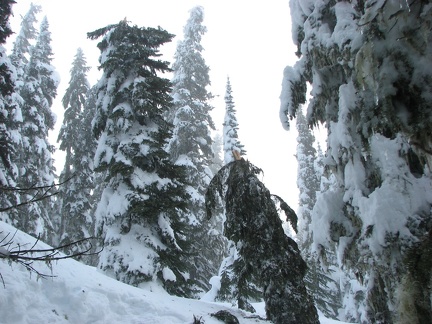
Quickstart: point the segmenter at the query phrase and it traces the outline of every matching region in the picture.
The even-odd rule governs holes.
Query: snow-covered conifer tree
[[[20,211],[22,217],[19,221],[18,227],[28,233],[34,235],[40,235],[44,240],[51,242],[53,226],[50,214],[53,201],[49,196],[54,192],[48,187],[54,185],[54,169],[52,155],[55,147],[48,142],[48,132],[54,128],[56,117],[51,109],[59,81],[57,73],[51,63],[52,59],[51,38],[48,22],[45,16],[41,23],[40,31],[35,45],[32,49],[30,59],[25,69],[24,84],[20,89],[20,93],[23,100],[22,112],[23,122],[21,131],[23,144],[19,153],[19,188],[42,187],[38,190],[27,191],[22,200],[30,201],[39,196],[37,202],[28,204],[22,207]]]
[[[309,124],[325,122],[328,132],[328,146],[325,160],[326,168],[332,172],[328,188],[318,196],[312,215],[312,223],[314,247],[320,258],[337,241],[337,256],[346,271],[352,275],[343,300],[352,300],[355,311],[347,315],[349,320],[364,323],[390,323],[397,322],[424,323],[432,321],[430,273],[432,268],[431,257],[432,204],[430,167],[432,141],[430,129],[432,118],[432,71],[427,68],[431,63],[431,37],[432,7],[426,1],[313,1],[291,0],[294,41],[298,47],[299,60],[294,67],[285,69],[281,102],[281,116],[284,127],[289,127],[289,117],[295,116],[298,106],[306,101],[306,82],[312,85],[312,97],[308,109]],[[350,309],[350,305],[344,305],[344,309]]]
[[[216,298],[217,300],[234,302],[238,300],[238,306],[243,309],[250,311],[255,311],[249,302],[252,301],[258,301],[262,299],[262,290],[258,282],[257,276],[252,274],[247,268],[244,261],[236,247],[236,244],[232,241],[229,242],[228,254],[223,261],[219,270],[219,275],[221,279],[221,287]],[[246,152],[238,137],[238,125],[230,80],[227,78],[226,90],[224,98],[226,106],[225,115],[223,125],[223,139],[224,165],[236,160],[232,151],[236,151],[243,156]]]
[[[342,306],[339,288],[339,281],[334,280],[331,275],[336,272],[334,269],[337,265],[335,261],[333,250],[328,253],[325,267],[326,271],[323,268],[312,255],[313,237],[313,233],[311,228],[312,216],[312,211],[316,202],[316,196],[320,189],[320,182],[323,170],[318,170],[320,162],[319,163],[316,149],[314,148],[315,138],[301,110],[297,112],[296,124],[298,132],[296,157],[298,162],[297,185],[299,189],[299,207],[298,211],[299,225],[297,238],[301,253],[309,268],[305,277],[305,282],[309,291],[314,297],[317,307],[327,316],[336,319],[339,314],[339,310]]]
[[[226,107],[225,116],[223,124],[223,138],[224,160],[224,164],[234,161],[233,151],[238,151],[241,155],[245,155],[244,145],[242,145],[239,139],[238,134],[238,128],[239,126],[237,121],[236,114],[235,105],[233,100],[231,84],[229,78],[227,80],[225,98],[224,96]]]
[[[99,140],[95,156],[95,171],[105,172],[104,189],[96,213],[96,221],[97,231],[103,235],[105,242],[104,250],[100,256],[99,268],[119,280],[132,285],[137,285],[147,282],[160,282],[168,292],[183,296],[190,294],[188,282],[190,275],[184,260],[189,250],[185,235],[188,226],[180,217],[180,211],[184,210],[188,196],[184,188],[185,168],[170,162],[165,147],[171,135],[171,126],[163,117],[172,103],[170,94],[170,81],[158,75],[169,70],[168,62],[159,60],[159,47],[172,39],[173,35],[160,28],[142,28],[129,25],[125,19],[119,23],[102,28],[88,34],[91,39],[102,38],[98,45],[101,52],[100,64],[103,74],[97,85],[98,92],[95,117],[93,121],[93,132]]]
[[[11,171],[11,162],[10,156],[12,148],[9,129],[9,117],[10,113],[13,108],[8,105],[8,99],[15,91],[15,70],[10,61],[6,55],[6,50],[3,46],[6,42],[7,38],[12,34],[9,23],[9,18],[12,13],[12,5],[15,1],[5,1],[0,12],[0,80],[1,84],[0,91],[0,158],[1,165],[0,172],[0,184],[3,186],[8,186],[10,182],[8,175]]]
[[[60,183],[65,183],[60,186],[57,199],[60,215],[59,241],[61,246],[93,235],[92,227],[94,222],[89,212],[92,208],[91,193],[93,186],[93,158],[96,142],[91,135],[91,122],[93,115],[89,118],[89,111],[85,111],[87,97],[91,88],[86,75],[89,68],[86,63],[83,51],[79,48],[72,63],[71,76],[68,87],[62,101],[65,110],[63,122],[58,138],[59,148],[66,152],[64,168],[60,175]],[[74,253],[77,246],[73,246],[71,251],[66,249],[65,253]]]
[[[88,171],[89,175],[88,181],[83,180],[83,183],[86,182],[91,189],[91,193],[88,198],[88,203],[91,209],[87,212],[91,219],[90,235],[98,239],[93,244],[93,251],[100,251],[103,247],[103,242],[102,227],[96,228],[96,221],[95,216],[98,204],[101,199],[104,188],[104,181],[107,171],[97,172],[94,171],[94,158],[96,150],[97,150],[98,142],[92,132],[83,132],[80,137],[81,142],[86,144],[82,152],[80,150],[83,173],[84,176]],[[92,129],[92,122],[96,112],[98,88],[96,83],[87,94],[81,121],[83,129]],[[83,262],[93,266],[97,266],[99,262],[99,254],[96,254],[89,257],[83,258]],[[89,221],[87,218],[87,224]]]
[[[16,164],[16,157],[17,147],[22,144],[19,129],[21,120],[20,98],[16,91],[16,70],[7,56],[4,46],[8,37],[13,33],[9,25],[9,18],[12,13],[12,5],[16,2],[11,0],[7,0],[2,2],[0,13],[0,185],[2,188],[0,198],[2,209],[6,209],[15,206],[19,203],[19,193],[12,189],[16,188],[16,181],[18,174],[18,170]],[[0,219],[14,224],[18,216],[16,208],[13,208],[0,213]],[[8,187],[13,190],[7,190],[3,187]]]
[[[319,190],[320,186],[320,177],[317,177],[314,165],[316,158],[316,150],[314,147],[315,138],[308,126],[306,119],[302,112],[298,110],[296,122],[298,133],[296,158],[298,162],[297,183],[299,190],[299,208],[298,212],[299,220],[299,231],[298,235],[299,241],[299,248],[304,251],[312,246],[312,234],[309,229],[309,226],[311,222],[311,213],[316,201],[316,194]]]
[[[210,218],[217,203],[217,196],[222,199],[226,215],[225,230],[226,237],[234,243],[240,262],[234,263],[233,273],[238,277],[236,284],[238,306],[243,309],[253,307],[248,304],[247,296],[242,294],[247,285],[258,279],[261,287],[266,307],[267,318],[276,323],[319,323],[318,316],[311,297],[307,293],[303,280],[307,267],[301,256],[296,242],[285,235],[276,206],[269,191],[257,177],[261,170],[244,160],[238,160],[225,165],[212,180],[206,195],[206,201],[207,211]]]
[[[15,39],[10,57],[11,62],[16,68],[17,74],[16,72],[17,86],[19,90],[23,85],[26,65],[28,64],[32,45],[32,41],[36,39],[38,34],[38,31],[35,25],[37,21],[36,15],[41,11],[41,6],[31,3],[28,11],[22,19],[21,24],[21,28]]]
[[[216,275],[226,248],[226,241],[220,231],[222,219],[217,217],[211,222],[205,220],[204,196],[212,176],[210,168],[213,156],[211,130],[215,128],[210,113],[213,108],[209,103],[213,97],[207,88],[210,84],[209,71],[202,54],[203,48],[201,44],[201,40],[206,31],[206,27],[202,25],[204,14],[203,8],[198,6],[193,8],[190,12],[190,16],[184,28],[184,39],[178,42],[173,69],[174,76],[172,80],[173,86],[172,95],[174,104],[167,117],[174,125],[173,136],[169,144],[169,152],[172,160],[175,164],[185,166],[187,170],[188,191],[192,198],[188,204],[188,209],[185,215],[193,226],[190,236],[195,253],[195,257],[189,259],[193,277],[196,281],[200,290],[205,291],[209,289],[209,280],[212,276]]]

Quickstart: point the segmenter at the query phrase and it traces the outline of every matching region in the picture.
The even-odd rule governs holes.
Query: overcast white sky
[[[52,44],[54,55],[53,65],[57,68],[62,80],[58,90],[58,95],[53,108],[58,117],[56,130],[52,134],[52,144],[55,143],[62,121],[63,109],[61,101],[70,78],[69,73],[74,56],[78,47],[83,48],[88,64],[92,69],[88,76],[91,85],[96,82],[100,74],[97,69],[99,53],[96,41],[87,40],[86,33],[110,24],[116,23],[125,18],[133,24],[146,27],[160,26],[176,36],[172,42],[161,49],[166,60],[172,62],[177,41],[183,37],[183,28],[189,16],[189,10],[196,5],[202,5],[205,10],[204,24],[209,29],[202,42],[205,50],[203,54],[207,64],[211,70],[210,74],[212,85],[209,90],[217,96],[212,104],[215,107],[213,117],[218,128],[222,129],[222,123],[225,107],[223,99],[227,76],[230,77],[240,130],[239,136],[247,151],[247,159],[265,171],[263,180],[272,193],[277,194],[284,198],[291,207],[297,209],[298,193],[296,186],[297,163],[295,159],[296,137],[295,122],[289,132],[283,130],[279,120],[279,99],[283,70],[286,65],[292,65],[296,60],[294,46],[291,39],[289,0],[246,1],[234,0],[123,0],[119,1],[103,0],[20,0],[13,7],[14,16],[11,20],[13,31],[18,32],[21,18],[28,10],[31,2],[41,4],[43,12],[39,16],[39,22],[46,14],[52,34]],[[62,154],[55,154],[56,161],[62,161]],[[57,168],[59,173],[63,166],[60,162]],[[13,41],[13,35],[9,41]]]

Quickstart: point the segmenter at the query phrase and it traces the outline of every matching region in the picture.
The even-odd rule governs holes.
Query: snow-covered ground
[[[0,272],[4,282],[4,288],[0,282],[0,323],[4,324],[35,323],[127,323],[158,324],[193,323],[194,316],[201,319],[204,324],[218,324],[223,323],[209,315],[223,309],[229,311],[239,319],[240,323],[270,323],[256,318],[247,318],[250,314],[244,312],[226,305],[215,303],[176,297],[168,295],[155,284],[148,284],[144,287],[138,288],[124,284],[106,276],[95,269],[70,259],[55,262],[52,266],[52,270],[43,262],[32,264],[39,272],[56,276],[48,279],[37,278],[36,274],[31,274],[21,265],[14,263],[10,264],[4,259],[0,259]],[[12,247],[25,244],[25,248],[29,248],[34,244],[35,239],[19,231],[14,235]],[[17,230],[5,223],[0,221],[0,240],[10,232],[9,239]],[[336,323],[341,323],[320,316],[320,321],[325,324]],[[263,304],[256,305],[261,316],[265,317]],[[35,248],[49,248],[40,241]]]

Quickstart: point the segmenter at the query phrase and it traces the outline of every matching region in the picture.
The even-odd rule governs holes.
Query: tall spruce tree
[[[65,110],[63,124],[58,135],[59,149],[66,152],[64,168],[60,175],[60,183],[64,183],[59,189],[57,200],[60,210],[60,218],[59,239],[60,245],[65,245],[93,235],[92,227],[94,223],[90,213],[92,207],[91,194],[93,187],[93,159],[89,155],[89,151],[94,153],[95,145],[91,145],[96,142],[91,136],[91,119],[85,118],[89,112],[85,110],[87,97],[91,88],[87,79],[88,66],[82,50],[79,47],[72,64],[70,82],[62,101]],[[68,253],[75,253],[79,247],[75,245],[64,251]]]
[[[7,56],[4,45],[8,37],[13,33],[9,24],[9,19],[12,13],[12,5],[17,2],[10,0],[6,0],[1,2],[0,11],[0,111],[0,185],[2,188],[0,198],[1,206],[4,211],[0,213],[0,218],[4,221],[10,222],[15,225],[15,222],[18,217],[16,208],[7,209],[17,205],[20,201],[18,192],[14,190],[18,174],[18,170],[16,164],[16,156],[17,148],[21,143],[21,137],[19,131],[21,120],[22,122],[20,105],[21,101],[16,89],[16,70]]]
[[[172,95],[174,104],[167,117],[174,126],[173,136],[169,144],[168,148],[172,161],[177,165],[183,165],[187,170],[188,191],[192,198],[187,205],[188,209],[185,216],[193,226],[191,236],[195,257],[189,260],[193,276],[202,292],[209,290],[209,280],[212,276],[216,275],[226,247],[226,241],[220,231],[222,221],[221,217],[216,217],[210,222],[205,220],[204,196],[212,175],[210,168],[213,156],[211,130],[215,128],[209,112],[214,108],[209,104],[213,96],[206,88],[210,85],[209,70],[202,55],[203,48],[201,44],[202,37],[206,31],[206,27],[202,25],[204,14],[203,8],[198,6],[190,10],[190,16],[184,28],[184,39],[178,43],[173,66],[173,86]]]
[[[19,179],[19,162],[21,161],[22,141],[21,133],[22,119],[22,110],[23,101],[19,90],[23,83],[24,68],[28,61],[30,49],[30,41],[36,38],[37,34],[37,30],[34,26],[36,19],[35,15],[40,11],[40,7],[32,4],[28,12],[22,19],[20,32],[15,40],[12,54],[7,58],[4,53],[4,80],[9,84],[2,86],[4,98],[4,116],[5,128],[4,139],[7,144],[7,151],[3,150],[6,157],[4,185],[9,186],[11,190],[5,190],[2,204],[6,209],[21,203],[22,199],[20,192],[15,190],[18,186],[17,180]],[[19,227],[21,223],[19,221],[21,211],[15,208],[11,208],[1,215],[3,220],[10,222]],[[2,13],[4,18],[8,18],[8,12],[12,3],[5,3]],[[6,40],[7,34],[12,33],[8,25],[8,21],[5,19],[3,32]],[[8,67],[8,61],[13,65]]]
[[[262,289],[259,284],[259,280],[255,274],[247,268],[245,261],[237,249],[235,242],[231,241],[229,243],[228,254],[223,261],[219,270],[219,274],[221,282],[221,286],[215,300],[225,301],[229,301],[233,303],[237,302],[238,307],[248,311],[255,312],[254,308],[249,303],[253,301],[256,302],[262,300]],[[246,152],[243,145],[240,142],[237,131],[239,126],[237,121],[235,108],[230,81],[228,77],[226,87],[226,92],[224,97],[226,106],[225,115],[223,125],[223,139],[224,165],[234,161],[233,150],[243,156]]]
[[[32,42],[37,38],[38,32],[37,27],[34,26],[37,22],[37,18],[36,16],[41,10],[41,6],[31,3],[28,11],[24,17],[22,18],[20,31],[19,31],[14,42],[12,52],[10,56],[10,60],[16,69],[17,86],[19,90],[23,86],[25,75],[25,70],[30,58],[30,54],[32,46]]]
[[[356,1],[352,3],[331,1],[311,1],[306,4],[300,0],[292,0],[293,38],[298,47],[299,60],[293,68],[286,68],[281,99],[281,115],[284,126],[288,126],[289,116],[295,116],[298,106],[306,101],[306,82],[312,85],[312,99],[309,103],[309,124],[325,122],[328,132],[328,143],[325,166],[332,172],[328,188],[317,199],[312,217],[312,225],[315,250],[322,255],[336,241],[338,256],[345,270],[353,275],[356,284],[348,286],[343,300],[352,299],[355,311],[348,314],[349,320],[364,323],[427,323],[432,321],[430,273],[432,268],[431,210],[432,200],[429,194],[431,190],[430,164],[432,141],[430,127],[432,116],[432,71],[424,67],[431,65],[431,38],[432,8],[428,1],[397,2],[393,1]]]
[[[271,194],[256,175],[262,171],[246,160],[238,160],[225,165],[212,180],[206,195],[206,204],[209,217],[216,206],[218,196],[222,199],[226,215],[225,230],[226,236],[234,243],[241,261],[237,263],[238,267],[233,269],[238,278],[236,290],[239,307],[244,309],[251,307],[246,305],[248,296],[243,294],[247,289],[250,279],[258,279],[263,292],[267,317],[275,323],[319,323],[318,316],[311,297],[307,293],[303,280],[307,267],[294,240],[285,235],[277,209]]]
[[[9,18],[12,13],[12,5],[15,1],[4,1],[0,9],[0,80],[1,84],[0,91],[0,157],[1,164],[0,173],[0,184],[3,186],[8,186],[10,182],[8,174],[9,174],[11,166],[11,160],[10,156],[13,149],[11,146],[11,135],[9,129],[9,115],[13,108],[8,103],[8,99],[15,91],[15,76],[16,71],[9,60],[6,55],[6,50],[3,45],[5,44],[7,39],[12,33],[9,23]]]
[[[332,279],[332,275],[337,276],[335,275],[340,273],[334,270],[338,267],[334,255],[334,251],[328,251],[326,264],[322,265],[318,263],[312,252],[313,242],[313,232],[311,228],[312,218],[312,212],[317,199],[317,194],[320,189],[320,181],[323,174],[323,171],[318,160],[317,150],[314,148],[315,138],[301,110],[297,112],[296,124],[298,132],[296,158],[298,162],[298,168],[297,185],[299,189],[299,201],[298,218],[299,216],[298,242],[301,253],[308,266],[308,270],[305,277],[305,282],[308,290],[314,297],[317,308],[327,316],[337,320],[339,313],[339,309],[342,307],[339,280]]]
[[[98,142],[92,131],[88,131],[80,133],[80,140],[83,146],[80,152],[82,164],[81,168],[83,177],[88,172],[89,174],[87,179],[83,179],[82,184],[86,183],[86,191],[91,187],[91,192],[88,197],[88,202],[90,209],[88,212],[92,222],[89,228],[91,236],[96,237],[96,242],[92,242],[93,245],[92,250],[94,252],[103,250],[103,243],[102,227],[96,228],[96,219],[95,217],[98,204],[100,202],[104,188],[104,181],[107,171],[99,172],[95,172],[94,167],[94,157],[98,146]],[[96,113],[98,89],[97,84],[92,86],[87,95],[81,120],[82,129],[90,130],[92,129],[92,122]],[[84,258],[82,261],[93,266],[97,266],[99,262],[99,254],[94,254],[89,257]],[[87,218],[87,225],[89,220]]]
[[[49,143],[48,132],[54,128],[56,117],[51,110],[56,93],[59,80],[55,69],[51,64],[52,59],[51,38],[48,21],[45,16],[41,23],[40,31],[35,45],[32,49],[30,59],[25,69],[24,83],[20,91],[23,101],[22,111],[23,121],[21,132],[23,141],[19,158],[19,180],[18,184],[20,188],[39,188],[34,190],[27,191],[23,200],[29,202],[36,198],[38,201],[24,205],[20,210],[22,216],[17,227],[30,234],[39,236],[48,242],[52,241],[54,228],[50,215],[53,202],[51,197],[55,178],[52,154],[55,147]]]
[[[101,52],[100,64],[103,74],[97,85],[98,92],[96,113],[93,123],[93,132],[99,140],[95,156],[95,170],[105,173],[104,188],[96,213],[98,230],[104,237],[105,247],[100,257],[99,268],[121,281],[136,286],[145,282],[159,282],[170,293],[182,296],[190,295],[189,275],[187,266],[184,262],[185,256],[189,249],[186,239],[187,225],[180,217],[180,211],[185,209],[186,201],[189,197],[184,188],[185,168],[171,163],[165,148],[171,134],[171,125],[162,117],[172,104],[170,94],[170,81],[158,75],[169,70],[168,62],[159,60],[158,48],[172,39],[173,35],[160,28],[142,28],[130,25],[125,21],[102,28],[88,34],[91,39],[103,38],[97,45]]]
[[[247,152],[244,150],[244,146],[240,143],[238,135],[238,128],[239,126],[237,121],[236,114],[235,105],[233,100],[231,84],[228,77],[226,87],[226,92],[224,97],[225,101],[226,107],[225,115],[223,125],[223,138],[224,160],[224,164],[234,161],[233,151],[236,151],[240,153],[240,155],[244,155]]]

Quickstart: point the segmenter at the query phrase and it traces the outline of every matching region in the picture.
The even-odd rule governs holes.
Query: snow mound
[[[256,318],[244,318],[251,315],[234,308],[230,308],[225,305],[177,297],[169,295],[153,283],[137,288],[124,284],[106,276],[93,268],[71,259],[64,260],[53,263],[51,269],[44,263],[33,263],[34,268],[41,273],[56,276],[48,279],[37,278],[36,274],[31,274],[22,266],[16,263],[8,264],[8,260],[0,259],[0,270],[4,283],[0,297],[0,322],[17,324],[24,323],[123,323],[161,324],[192,323],[194,316],[201,319],[207,324],[221,324],[218,320],[209,315],[223,309],[228,310],[239,319],[240,323],[270,323]],[[15,234],[11,248],[21,246],[24,250],[32,247],[36,240],[30,236],[5,223],[0,221],[0,242],[8,233],[9,235],[0,245],[1,246]],[[45,244],[39,241],[34,248],[38,249],[50,248]],[[340,323],[321,317],[321,323]],[[261,306],[260,315],[264,317],[264,305]]]

